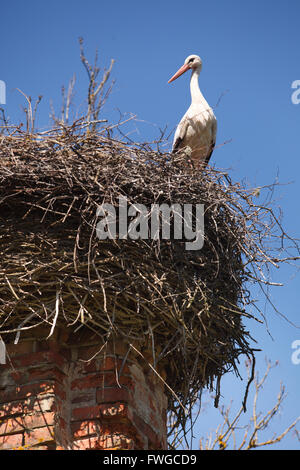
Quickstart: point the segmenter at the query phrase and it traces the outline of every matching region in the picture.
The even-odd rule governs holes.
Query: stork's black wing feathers
[[[179,137],[178,137],[175,142],[173,146],[172,153],[176,153],[179,148],[181,143],[183,142],[183,138]]]
[[[205,164],[207,165],[210,159],[214,149],[216,142],[217,125],[217,121],[214,119],[212,123],[212,139],[211,144],[209,150],[209,151],[205,160]]]
[[[212,142],[210,146],[209,152],[205,160],[205,165],[207,165],[210,159],[214,149],[215,145],[215,141],[212,141]]]

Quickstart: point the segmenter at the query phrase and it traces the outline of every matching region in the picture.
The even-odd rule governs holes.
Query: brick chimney
[[[34,329],[35,333],[31,337],[23,335],[17,345],[7,344],[8,359],[5,365],[0,364],[0,449],[49,449],[53,450],[66,449],[82,450],[87,449],[111,450],[130,449],[166,449],[166,415],[167,401],[162,380],[153,372],[145,360],[134,353],[123,341],[117,340],[109,347],[102,348],[96,335],[92,338],[91,334],[79,340],[76,334],[70,335],[58,329],[50,339],[38,340],[38,329]]]

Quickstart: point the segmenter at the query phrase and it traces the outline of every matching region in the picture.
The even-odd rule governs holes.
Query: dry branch
[[[211,433],[206,439],[200,438],[200,450],[213,450],[217,449],[222,450],[228,449],[235,450],[249,450],[273,445],[283,440],[288,433],[293,430],[299,441],[299,435],[296,427],[300,420],[299,416],[288,426],[282,432],[273,434],[272,437],[265,438],[263,432],[268,430],[271,422],[280,412],[285,396],[285,388],[281,383],[276,402],[267,412],[259,412],[257,403],[263,388],[263,386],[269,375],[271,368],[277,365],[277,362],[273,365],[268,361],[264,376],[260,380],[256,372],[254,383],[254,392],[252,412],[249,422],[245,425],[242,422],[243,406],[231,417],[231,406],[226,407],[221,407],[219,410],[223,419],[222,424],[218,426],[215,432],[215,437]]]

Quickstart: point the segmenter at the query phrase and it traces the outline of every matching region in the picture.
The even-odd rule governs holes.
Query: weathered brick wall
[[[142,359],[130,353],[126,358],[127,348],[119,341],[114,345],[114,350],[107,350],[105,356],[96,341],[87,343],[65,342],[57,336],[53,339],[39,341],[33,338],[24,339],[16,345],[7,345],[9,359],[6,365],[0,365],[0,449],[127,449],[166,449],[166,411],[167,403],[162,381],[155,375]]]

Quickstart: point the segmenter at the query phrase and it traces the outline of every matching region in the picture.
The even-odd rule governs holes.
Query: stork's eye
[[[192,63],[194,60],[194,58],[191,58],[188,63]]]

